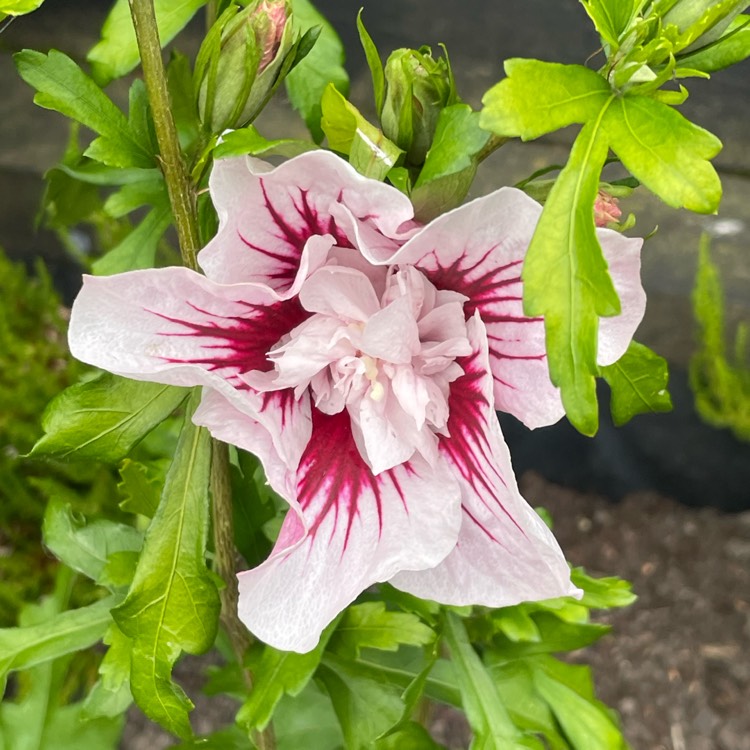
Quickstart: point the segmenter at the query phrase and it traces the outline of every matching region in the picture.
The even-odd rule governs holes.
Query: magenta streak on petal
[[[279,271],[266,274],[267,278],[277,280],[290,286],[295,279],[306,242],[312,236],[331,235],[338,246],[350,248],[351,244],[331,216],[323,216],[309,203],[307,190],[299,188],[299,196],[296,200],[290,195],[291,202],[297,214],[302,220],[301,226],[296,227],[271,200],[264,180],[260,178],[259,183],[267,210],[280,232],[275,238],[285,244],[285,248],[271,250],[248,240],[240,231],[238,234],[242,242],[253,251],[260,253],[280,264]]]
[[[163,357],[170,363],[196,364],[205,365],[209,371],[230,370],[230,379],[237,380],[236,375],[254,370],[269,371],[273,365],[267,358],[267,353],[286,334],[310,316],[301,306],[296,298],[266,306],[237,301],[238,306],[246,308],[249,312],[248,316],[220,316],[188,303],[191,308],[208,318],[207,322],[199,323],[170,316],[151,310],[147,311],[163,319],[182,326],[188,330],[181,332],[161,332],[163,336],[186,337],[191,336],[211,341],[201,346],[204,350],[221,349],[230,351],[212,356],[184,358],[186,359]],[[240,381],[232,383],[240,390],[248,387]]]
[[[278,411],[280,415],[281,425],[282,428],[286,427],[288,414],[292,412],[293,408],[298,401],[292,388],[288,388],[280,391],[264,392],[262,395],[262,404],[260,408],[260,412],[264,412],[270,407]],[[245,384],[242,385],[247,388]]]
[[[522,324],[542,321],[540,317],[527,317],[520,315],[492,313],[491,305],[500,302],[520,302],[522,297],[518,295],[498,296],[497,292],[501,289],[517,284],[521,285],[521,278],[516,268],[522,264],[522,259],[512,261],[501,266],[492,266],[490,257],[497,247],[493,246],[471,265],[463,265],[468,255],[466,251],[448,266],[440,266],[437,250],[431,253],[436,263],[436,268],[424,272],[439,289],[452,289],[470,297],[464,307],[467,320],[478,308],[481,317],[486,326],[505,323]],[[489,356],[497,360],[546,360],[546,354],[530,355],[509,354],[499,349],[495,343],[504,340],[499,336],[488,333],[490,343]],[[469,278],[485,263],[491,264],[489,269],[478,273],[474,278]],[[497,278],[510,271],[514,274],[505,278]],[[515,386],[500,380],[506,386],[515,389]]]
[[[478,351],[470,356],[456,359],[457,363],[463,368],[464,374],[451,384],[449,400],[449,419],[447,424],[449,436],[439,436],[441,451],[447,454],[462,476],[469,484],[479,489],[478,496],[482,503],[492,512],[488,497],[493,497],[495,503],[519,530],[525,536],[524,531],[496,498],[492,479],[486,473],[489,468],[503,486],[507,486],[503,476],[497,471],[487,435],[486,414],[494,415],[482,390],[482,381],[486,374],[477,364]],[[464,512],[492,539],[491,534],[464,506]]]
[[[364,496],[371,493],[376,506],[380,534],[383,526],[381,483],[389,481],[406,506],[404,494],[392,471],[386,471],[375,477],[363,459],[354,441],[351,429],[350,418],[346,410],[330,416],[312,408],[312,437],[301,458],[298,471],[298,500],[303,510],[315,514],[309,533],[313,536],[329,513],[333,512],[335,520],[333,534],[341,513],[346,515],[347,528],[342,554],[347,545],[354,520],[359,512],[359,504]]]

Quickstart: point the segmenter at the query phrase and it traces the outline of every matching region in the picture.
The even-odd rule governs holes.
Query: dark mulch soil
[[[598,575],[617,575],[632,581],[639,598],[635,605],[600,618],[614,627],[613,634],[572,656],[575,661],[592,665],[600,698],[620,712],[626,736],[635,750],[750,750],[750,511],[732,516],[709,508],[689,509],[653,492],[632,493],[616,504],[596,495],[587,495],[551,484],[531,471],[521,479],[521,491],[533,505],[545,505],[555,520],[555,532],[570,562]],[[170,744],[154,727],[145,727],[141,717],[133,713],[122,746],[123,750],[157,750]],[[439,711],[433,727],[440,740],[455,750],[467,747],[465,726],[460,718]],[[199,706],[195,714],[222,714],[224,720],[231,720],[231,706]],[[198,675],[182,674],[195,685]]]
[[[580,494],[551,484],[530,471],[522,478],[521,490],[530,503],[547,507],[555,520],[555,533],[572,564],[585,566],[593,574],[618,575],[632,581],[639,600],[629,608],[608,614],[602,620],[613,625],[614,633],[574,656],[576,660],[592,665],[600,698],[620,712],[627,737],[635,750],[750,750],[750,512],[728,515],[710,508],[689,509],[653,492],[633,493],[615,505],[598,496]]]

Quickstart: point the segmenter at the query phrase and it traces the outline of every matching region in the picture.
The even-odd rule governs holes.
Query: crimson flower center
[[[456,292],[438,289],[414,266],[356,268],[341,264],[329,264],[317,270],[303,283],[298,301],[312,315],[283,338],[267,355],[274,368],[268,373],[250,373],[244,377],[259,390],[293,389],[297,399],[309,391],[314,407],[327,414],[336,414],[346,409],[350,415],[353,433],[360,452],[375,474],[402,463],[419,451],[430,463],[437,459],[437,434],[447,434],[449,386],[464,372],[455,359],[471,354],[463,306],[467,298]]]

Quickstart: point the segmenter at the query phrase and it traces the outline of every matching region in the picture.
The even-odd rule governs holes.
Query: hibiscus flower
[[[205,276],[177,266],[86,279],[71,313],[70,351],[85,362],[127,377],[183,386],[204,385],[202,401],[193,419],[219,439],[258,455],[271,485],[291,505],[271,555],[261,566],[239,574],[240,618],[257,637],[278,648],[303,652],[314,648],[324,627],[366,588],[383,580],[414,595],[448,604],[502,606],[576,593],[564,558],[552,534],[519,493],[495,410],[508,411],[531,428],[556,422],[564,413],[558,390],[549,382],[542,319],[523,316],[521,266],[542,207],[517,189],[503,188],[443,215],[425,226],[415,223],[409,198],[390,186],[363,177],[330,152],[316,150],[275,167],[249,157],[220,160],[214,166],[209,188],[221,222],[217,235],[198,255]],[[600,321],[599,363],[611,364],[624,353],[646,306],[639,278],[641,242],[602,228],[597,231],[622,302],[622,315]]]

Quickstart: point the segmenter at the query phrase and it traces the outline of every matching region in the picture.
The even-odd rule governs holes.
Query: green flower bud
[[[440,112],[447,106],[458,101],[452,74],[447,58],[433,59],[431,49],[425,46],[418,50],[398,49],[390,55],[385,66],[386,91],[380,118],[384,134],[406,152],[407,165],[418,166],[424,163],[427,152],[431,146]]]
[[[291,7],[288,0],[256,0],[241,10],[231,9],[217,21],[220,39],[208,34],[195,69],[201,73],[198,106],[202,122],[211,132],[218,133],[228,128],[238,128],[248,124],[256,117],[293,64],[299,41],[294,34],[291,19]]]

